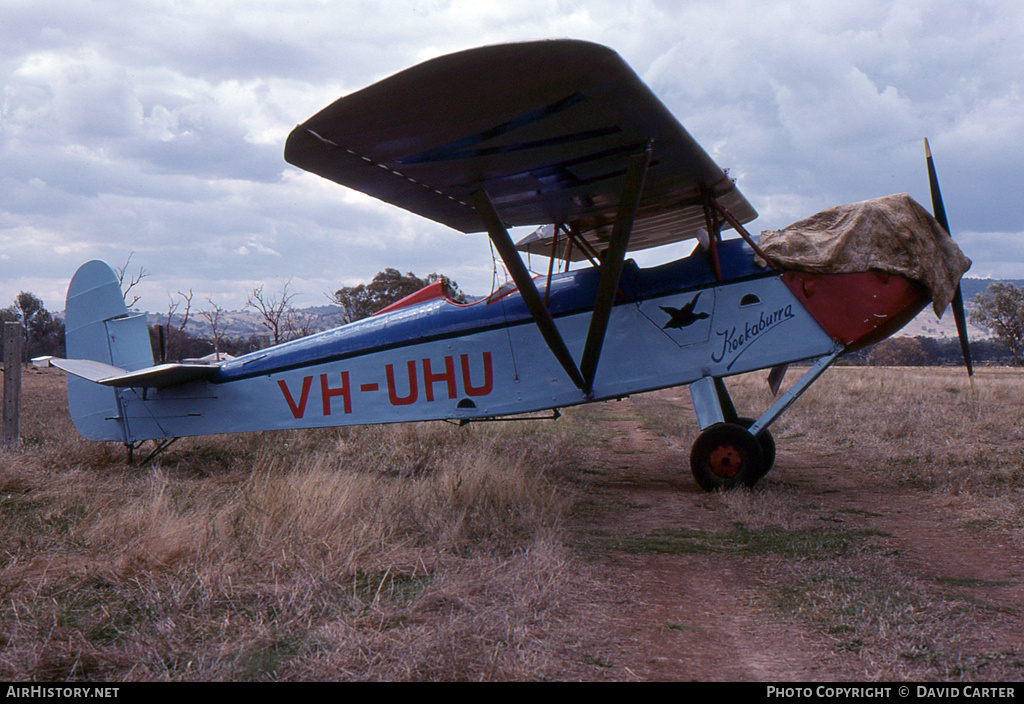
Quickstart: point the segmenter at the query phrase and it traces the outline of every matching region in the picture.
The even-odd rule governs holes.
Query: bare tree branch
[[[170,354],[172,358],[179,359],[183,353],[182,344],[189,337],[185,329],[190,319],[193,294],[191,288],[187,294],[179,290],[177,294],[178,298],[169,296],[165,324],[159,326],[161,331],[161,361],[165,361],[165,355]],[[180,317],[180,321],[176,326],[173,320],[183,301],[185,305],[184,313]]]
[[[189,320],[193,296],[193,290],[189,289],[188,293],[186,294],[179,290],[177,293],[185,302],[185,311],[182,317],[181,323],[177,327],[178,330],[183,331]],[[173,307],[169,308],[167,323],[169,327],[172,323],[171,316],[178,309],[179,301],[173,301]]]
[[[127,273],[131,260],[134,255],[134,250],[128,256],[124,265],[115,269],[119,284],[123,292],[123,297],[128,308],[132,308],[140,300],[140,296],[134,295],[129,303],[129,292],[144,278],[150,275],[141,265],[136,274],[128,277]],[[126,277],[128,282],[125,286]]]
[[[276,345],[287,339],[290,332],[290,320],[294,312],[292,301],[296,294],[290,291],[290,278],[284,285],[279,295],[265,293],[263,283],[253,289],[247,298],[246,305],[256,311],[261,318],[260,323],[270,332],[273,344]]]
[[[221,317],[225,310],[213,302],[211,295],[206,299],[210,307],[199,310],[199,314],[209,324],[214,342],[216,361],[220,361],[220,342],[222,331],[220,327],[221,323]]]

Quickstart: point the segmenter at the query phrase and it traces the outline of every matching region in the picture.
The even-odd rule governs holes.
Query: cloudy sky
[[[485,235],[464,236],[293,168],[282,160],[283,143],[291,128],[337,98],[428,58],[480,45],[543,38],[579,38],[606,44],[622,55],[739,186],[761,215],[751,231],[781,227],[828,206],[904,191],[929,204],[922,138],[930,139],[954,236],[975,263],[970,276],[1024,279],[1024,4],[1017,0],[786,1],[572,0],[2,0],[0,27],[0,307],[24,289],[38,294],[50,310],[61,310],[68,280],[81,262],[95,258],[148,273],[138,288],[141,308],[162,312],[178,289],[228,308],[240,308],[253,285],[280,288],[289,279],[298,305],[323,305],[330,290],[368,280],[381,268],[448,273],[470,294],[490,291],[493,263]]]

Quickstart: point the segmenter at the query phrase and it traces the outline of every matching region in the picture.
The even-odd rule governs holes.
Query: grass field
[[[970,680],[1019,681],[1024,679],[1024,658],[1018,634],[1023,632],[1019,605],[1024,571],[1024,375],[1017,369],[987,368],[977,371],[977,393],[972,393],[963,369],[836,367],[772,427],[780,448],[806,456],[816,483],[792,485],[776,477],[751,492],[736,492],[719,497],[734,522],[731,529],[687,537],[683,543],[765,557],[759,566],[767,574],[758,597],[770,611],[811,623],[865,680]],[[770,402],[762,373],[739,378],[731,387],[738,407],[765,408]],[[641,400],[647,423],[672,437],[687,429],[664,421],[663,403],[654,397]],[[849,500],[849,485],[870,487]],[[966,568],[968,575],[999,572],[998,578],[959,575]],[[829,473],[843,472],[830,489]]]
[[[252,679],[519,680],[586,677],[606,634],[588,612],[602,588],[599,559],[579,553],[578,522],[610,407],[686,447],[697,432],[691,417],[655,395],[636,398],[624,405],[572,409],[557,423],[486,424],[460,428],[441,423],[256,434],[182,440],[153,462],[128,464],[124,448],[79,440],[67,417],[62,376],[49,369],[24,373],[22,449],[0,452],[0,678],[10,680],[231,680]],[[1001,530],[1024,549],[1023,376],[1015,370],[981,370],[975,397],[959,370],[848,368],[831,369],[828,384],[818,384],[772,428],[781,447],[817,449],[948,504],[965,531]],[[748,548],[775,561],[778,583],[760,606],[788,618],[800,618],[833,635],[865,627],[834,613],[860,610],[878,622],[879,590],[894,588],[896,576],[881,573],[873,587],[855,588],[867,562],[846,580],[824,561],[835,553],[819,523],[804,525],[795,516],[793,487],[768,480],[756,490],[717,497],[743,527],[709,537],[713,551],[754,544],[775,530],[777,540],[802,538],[802,552],[779,553],[776,548]],[[736,379],[732,388],[739,407],[763,408],[770,400],[760,375]],[[913,659],[903,657],[901,670],[879,668],[870,675],[885,678],[910,672],[954,676],[950,668],[907,670]],[[841,639],[854,657],[874,652],[865,637]],[[910,644],[938,638],[921,632]],[[891,569],[873,557],[875,570]],[[820,592],[820,600],[794,598]]]

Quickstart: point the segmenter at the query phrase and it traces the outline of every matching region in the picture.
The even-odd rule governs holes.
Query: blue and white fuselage
[[[591,394],[587,395],[570,380],[545,343],[517,291],[462,305],[443,297],[393,310],[338,328],[227,361],[193,379],[146,375],[153,366],[147,333],[144,349],[123,310],[109,316],[113,300],[98,305],[95,296],[114,296],[110,285],[71,283],[68,304],[70,358],[82,335],[103,336],[88,343],[91,349],[111,348],[106,364],[140,376],[136,385],[128,376],[71,380],[69,398],[76,427],[85,438],[135,443],[143,440],[232,432],[449,419],[462,421],[538,411],[607,399],[828,355],[836,345],[775,272],[755,266],[753,252],[738,239],[719,245],[721,279],[717,279],[706,255],[700,248],[690,257],[646,270],[625,263]],[[554,275],[540,290],[570,352],[578,360],[584,346],[599,277],[597,267]],[[90,262],[75,277],[114,277],[101,263]]]

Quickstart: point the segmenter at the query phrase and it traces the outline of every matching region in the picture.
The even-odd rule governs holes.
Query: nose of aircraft
[[[915,317],[931,300],[923,286],[900,275],[874,271],[857,273],[819,274],[788,271],[781,278],[809,313],[834,340],[843,344],[847,351],[854,351],[875,343],[893,334]]]

